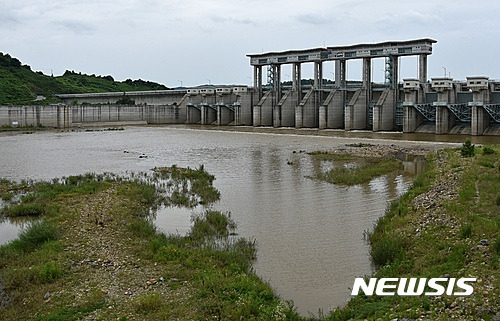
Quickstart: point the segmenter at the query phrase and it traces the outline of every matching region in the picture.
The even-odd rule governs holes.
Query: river
[[[208,171],[216,176],[215,187],[221,191],[221,200],[213,206],[219,210],[230,211],[238,226],[238,235],[257,239],[258,255],[254,265],[257,274],[270,283],[282,299],[293,300],[302,315],[318,314],[318,309],[328,312],[331,308],[345,304],[355,277],[371,274],[373,269],[369,256],[369,246],[363,236],[383,213],[388,203],[406,190],[411,182],[411,175],[407,173],[392,174],[374,180],[368,184],[351,187],[338,187],[306,177],[325,164],[314,161],[304,152],[321,149],[344,148],[346,143],[362,142],[434,148],[453,145],[437,141],[431,142],[400,140],[419,137],[394,134],[354,133],[320,131],[241,128],[209,129],[197,126],[176,125],[152,127],[127,127],[122,131],[72,131],[68,132],[48,131],[25,135],[18,133],[0,133],[0,177],[15,180],[30,178],[35,179],[49,179],[88,172],[113,172],[118,173],[147,171],[154,167],[172,165],[196,167],[203,163]],[[166,208],[157,213],[156,224],[164,231],[183,234],[189,229],[189,211]],[[13,222],[5,221],[0,224],[0,244],[13,239],[21,227]],[[407,172],[414,172],[418,164],[406,162]],[[440,136],[448,141],[463,141],[464,137]]]

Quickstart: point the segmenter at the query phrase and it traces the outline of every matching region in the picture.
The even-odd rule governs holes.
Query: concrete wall
[[[235,115],[234,111],[224,106],[218,106],[217,109],[217,125],[228,125],[234,122],[235,116]]]
[[[404,111],[403,132],[406,133],[410,133],[415,132],[418,127],[423,123],[424,118],[422,114],[413,106],[404,106]]]
[[[209,125],[214,124],[217,120],[217,110],[207,105],[202,105],[201,108],[201,124],[204,125]]]
[[[78,106],[71,106],[71,122],[73,126],[77,124],[94,123],[125,122],[131,122],[144,121],[151,124],[157,124],[180,123],[185,122],[185,114],[181,115],[179,106],[175,105],[154,106],[136,105],[102,105],[93,106],[80,105]]]
[[[366,89],[361,88],[357,90],[353,97],[350,101],[345,111],[345,130],[366,129],[367,127],[367,96]]]
[[[186,123],[191,124],[197,124],[201,122],[201,110],[197,108],[192,106],[188,106],[187,109],[187,116]]]
[[[320,98],[321,92],[310,90],[306,94],[302,100],[297,106],[295,110],[295,127],[298,128],[306,127],[310,128],[319,127],[319,108],[321,97]]]
[[[274,123],[274,127],[295,127],[295,109],[298,104],[298,93],[295,91],[287,91],[278,104],[277,108],[275,108]]]
[[[335,129],[344,127],[344,96],[345,92],[341,90],[332,90],[327,97],[323,103],[320,107],[319,114],[319,128],[331,128]]]
[[[62,128],[77,126],[81,126],[87,124],[140,122],[154,124],[185,123],[186,117],[185,111],[178,105],[158,105],[154,106],[138,105],[82,105],[74,106],[59,105],[55,106],[0,106],[0,125],[11,126],[17,121],[17,126],[38,126]]]
[[[436,107],[436,128],[435,133],[438,134],[447,134],[451,130],[455,123],[455,115],[448,109],[447,105],[435,105]]]
[[[0,125],[5,126],[23,126],[21,127],[34,126],[53,127],[60,128],[69,127],[71,124],[71,111],[70,107],[63,105],[59,105],[55,106],[0,106]]]
[[[273,107],[274,93],[268,91],[262,98],[254,107],[253,112],[253,126],[273,126]]]
[[[474,105],[470,108],[472,108],[472,112],[471,131],[471,135],[482,135],[486,129],[490,124],[490,118],[491,118],[484,108],[478,105]]]
[[[253,101],[254,93],[249,91],[245,93],[241,93],[237,95],[237,99],[235,107],[235,125],[253,125]]]
[[[393,130],[395,126],[395,103],[394,90],[387,89],[382,92],[380,97],[374,107],[373,112],[373,131],[382,131]]]
[[[59,95],[64,103],[72,105],[76,103],[79,104],[85,103],[96,104],[109,104],[107,103],[115,104],[120,98],[129,98],[135,101],[136,104],[159,105],[168,105],[176,103],[179,103],[186,93],[185,91],[170,90],[172,91],[156,91],[134,92],[121,92],[103,93]]]

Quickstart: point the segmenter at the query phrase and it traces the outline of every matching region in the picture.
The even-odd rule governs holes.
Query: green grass
[[[385,215],[377,221],[374,231],[370,236],[372,258],[378,267],[374,277],[441,277],[446,274],[457,278],[475,275],[487,280],[495,290],[500,285],[498,280],[490,277],[497,274],[500,255],[500,222],[497,215],[499,208],[495,201],[498,196],[500,177],[498,152],[500,145],[488,146],[496,152],[477,154],[464,158],[460,150],[445,150],[429,156],[429,167],[416,178],[411,189],[391,204]],[[431,300],[425,296],[417,297],[368,297],[361,295],[350,300],[346,306],[333,312],[326,320],[347,320],[411,318],[417,319],[424,313],[429,320],[447,320],[452,318],[449,310],[444,309],[454,301],[454,297],[444,296],[438,300]],[[411,201],[417,196],[429,190],[435,182],[440,183],[453,172],[460,174],[457,183],[458,191],[456,198],[442,203],[440,209],[417,210]],[[475,319],[480,309],[499,305],[498,296],[480,286],[485,283],[475,284],[475,295],[464,299],[467,309],[461,310],[459,319]],[[423,229],[419,224],[425,215],[436,211],[444,212],[446,217],[453,219],[454,225],[448,222],[432,221]],[[492,244],[479,250],[470,250],[483,239],[489,239]],[[437,169],[436,159],[445,158],[444,169]],[[480,165],[485,162],[496,164],[493,168]],[[493,315],[486,315],[485,319],[491,319]]]
[[[314,157],[318,157],[322,160],[336,160],[335,167],[325,172],[317,172],[314,177],[319,180],[328,182],[333,184],[350,186],[369,182],[373,179],[401,168],[401,162],[396,159],[390,158],[357,158],[347,157],[343,155],[339,156],[332,154],[315,154]],[[347,167],[346,162],[355,162],[348,165]]]
[[[205,171],[203,164],[198,169],[184,168],[180,168],[175,165],[174,166],[157,168],[153,169],[155,173],[155,178],[158,178],[170,181],[168,185],[169,195],[166,201],[173,205],[179,205],[191,207],[201,204],[206,205],[218,201],[220,198],[220,193],[217,189],[213,187],[214,176]]]
[[[59,265],[52,261],[48,262],[42,266],[38,274],[38,278],[40,282],[45,283],[49,283],[61,277],[63,273],[62,270]]]
[[[22,204],[17,204],[6,207],[3,211],[3,214],[8,217],[31,216],[39,216],[44,214],[45,212],[45,207],[43,204],[39,203],[20,203]]]
[[[153,313],[157,311],[164,305],[164,301],[162,298],[161,293],[156,292],[149,294],[145,294],[139,297],[136,304],[136,311],[139,313],[144,314],[148,314]]]
[[[19,239],[0,247],[0,268],[5,288],[13,298],[13,303],[2,310],[6,319],[33,318],[37,320],[73,320],[90,318],[93,314],[101,315],[101,319],[181,319],[209,319],[215,317],[226,320],[298,320],[299,318],[292,305],[280,301],[269,286],[253,272],[252,265],[256,252],[255,241],[234,236],[236,225],[229,214],[211,210],[205,211],[195,218],[190,232],[185,236],[163,234],[152,225],[149,211],[163,204],[171,204],[171,193],[176,187],[198,201],[218,198],[218,192],[209,197],[206,191],[213,191],[212,181],[216,178],[206,172],[203,167],[195,170],[176,168],[168,170],[168,175],[157,173],[152,175],[134,174],[129,177],[120,177],[110,174],[89,174],[69,177],[51,182],[24,182],[16,187],[11,182],[1,181],[0,190],[9,190],[19,187],[23,193],[28,192],[17,205],[43,203],[48,208],[58,208],[58,211],[41,213],[42,221],[31,224],[19,235]],[[86,240],[73,237],[74,228],[81,229],[81,219],[85,220],[88,215],[80,216],[80,211],[93,208],[86,205],[93,199],[101,200],[104,194],[108,198],[95,209],[107,224],[117,223],[118,228],[113,233],[113,241],[123,246],[116,255],[123,255],[121,261],[132,260],[162,273],[167,291],[162,293],[152,288],[126,302],[101,291],[100,280],[95,283],[90,282],[88,270],[79,271],[80,261],[92,255],[85,251]],[[190,295],[177,297],[174,291],[186,292]],[[47,302],[43,297],[46,292],[53,294]],[[97,274],[100,267],[89,267]],[[114,282],[119,282],[121,277],[119,272]],[[82,295],[73,296],[73,290]]]
[[[39,221],[28,224],[29,225],[21,230],[17,239],[4,246],[3,250],[11,250],[23,252],[30,252],[43,245],[44,243],[58,239],[58,232],[56,228],[51,224],[45,221]]]

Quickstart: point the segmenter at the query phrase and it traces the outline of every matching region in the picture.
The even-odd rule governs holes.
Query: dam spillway
[[[500,135],[500,82],[494,81],[485,76],[473,76],[463,80],[455,80],[449,77],[428,79],[427,62],[435,40],[424,38],[415,40],[397,41],[261,53],[247,55],[253,68],[253,87],[243,85],[203,86],[182,89],[135,92],[122,92],[57,95],[66,106],[4,106],[0,108],[0,125],[38,125],[58,127],[71,127],[94,123],[120,121],[138,121],[157,124],[180,123],[211,125],[235,125],[354,130],[417,132],[440,134],[489,135]],[[418,71],[414,78],[403,79],[400,83],[398,73],[401,57],[418,56]],[[385,83],[372,82],[372,59],[385,59]],[[347,80],[346,73],[349,60],[362,60],[362,79],[358,81]],[[302,78],[302,66],[309,63],[313,65],[314,77],[310,82]],[[325,62],[334,62],[333,81],[323,78]],[[285,65],[291,66],[291,82],[282,82],[282,70]],[[136,105],[128,106],[114,105],[122,98],[130,98]],[[263,84],[264,68],[266,68],[267,83]]]

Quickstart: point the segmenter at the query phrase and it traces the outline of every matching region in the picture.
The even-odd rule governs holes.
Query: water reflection
[[[174,234],[184,236],[189,232],[192,225],[192,221],[191,218],[198,213],[202,212],[203,208],[200,206],[193,208],[179,207],[174,206],[170,207],[163,207],[158,210],[153,216],[153,222],[159,229],[161,231],[167,234]]]

